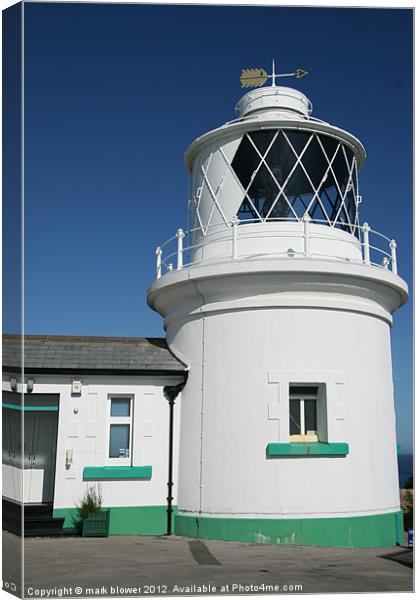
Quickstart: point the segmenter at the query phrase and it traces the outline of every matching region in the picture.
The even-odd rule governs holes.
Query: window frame
[[[134,411],[134,394],[113,393],[108,395],[107,404],[107,433],[106,438],[107,442],[106,447],[106,463],[110,465],[128,466],[132,466],[133,448],[133,433]],[[129,446],[129,457],[109,457],[111,436],[111,425],[129,425],[129,436],[128,440]],[[116,417],[111,415],[112,400],[122,398],[130,400],[129,407],[130,407],[129,416]]]
[[[289,405],[289,442],[319,442],[319,435],[318,431],[319,427],[319,398],[320,388],[319,384],[294,382],[289,384],[288,407]],[[305,434],[305,400],[315,400],[316,412],[316,434]],[[300,434],[291,434],[290,431],[291,400],[299,400],[300,404]],[[292,389],[297,387],[310,389],[316,387],[316,394],[312,393],[292,393]]]

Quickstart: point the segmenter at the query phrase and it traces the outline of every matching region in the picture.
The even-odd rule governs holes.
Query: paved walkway
[[[369,592],[411,591],[413,570],[406,563],[412,561],[412,552],[403,548],[363,549],[347,549],[246,544],[233,542],[191,540],[184,538],[114,536],[109,538],[30,538],[25,540],[25,598],[34,598],[118,596],[160,594],[270,593]],[[4,561],[3,578],[6,583],[15,583],[18,577],[20,539],[4,531],[3,535]]]

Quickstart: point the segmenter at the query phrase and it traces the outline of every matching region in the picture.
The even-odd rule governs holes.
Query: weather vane
[[[240,78],[241,84],[243,88],[254,87],[259,87],[265,84],[268,78],[271,77],[272,81],[272,86],[276,86],[276,78],[281,77],[295,77],[298,79],[302,78],[309,73],[308,72],[299,68],[293,73],[277,74],[275,72],[275,61],[273,58],[272,65],[272,72],[270,76],[264,69],[259,68],[247,69],[243,69]]]

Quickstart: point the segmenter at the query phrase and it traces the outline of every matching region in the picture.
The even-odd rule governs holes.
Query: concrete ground
[[[209,594],[360,592],[413,591],[412,551],[404,548],[360,549],[346,549],[294,546],[260,545],[231,542],[190,540],[185,538],[113,536],[109,538],[29,538],[24,541],[25,598],[85,597],[112,596],[146,596],[152,594]],[[7,532],[3,532],[3,588],[18,595],[20,590],[13,587],[19,581],[19,559],[21,539]]]

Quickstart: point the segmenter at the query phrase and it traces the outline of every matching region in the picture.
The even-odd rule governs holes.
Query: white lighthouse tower
[[[396,243],[359,220],[358,172],[366,158],[362,143],[347,131],[313,117],[310,100],[297,89],[277,86],[273,68],[272,85],[247,92],[236,105],[238,118],[197,138],[186,152],[186,164],[192,175],[189,231],[181,230],[157,251],[157,278],[148,290],[148,304],[164,317],[169,347],[190,369],[180,403],[179,474],[175,533],[185,536],[251,542],[349,546],[385,546],[400,542],[401,528],[390,333],[393,312],[407,300],[407,285],[397,274]],[[242,81],[260,84],[268,77],[263,69],[244,71]]]

